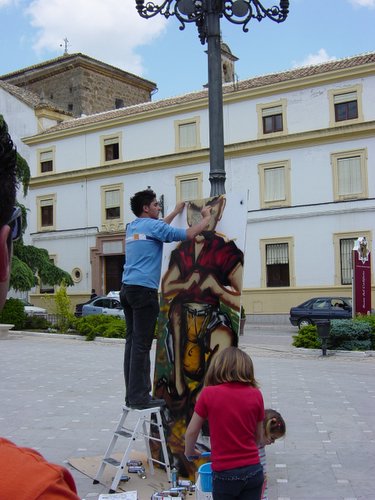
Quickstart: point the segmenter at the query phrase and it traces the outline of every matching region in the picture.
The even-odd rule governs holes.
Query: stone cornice
[[[34,177],[30,180],[30,189],[76,182],[88,179],[105,178],[137,172],[143,172],[167,169],[182,165],[195,165],[209,162],[209,148],[189,152],[175,153],[157,157],[135,160],[109,165],[103,165],[64,172]],[[279,137],[255,140],[225,145],[225,158],[229,159],[244,156],[250,156],[267,152],[280,151],[297,148],[344,141],[361,138],[371,137],[375,136],[375,121],[298,133]]]

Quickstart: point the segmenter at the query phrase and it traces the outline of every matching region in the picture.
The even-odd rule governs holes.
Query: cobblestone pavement
[[[248,325],[239,345],[251,355],[266,405],[280,411],[287,423],[287,436],[267,448],[269,487],[269,500],[375,500],[375,418],[375,358],[361,353],[344,355],[340,353],[322,356],[321,352],[300,350],[291,347],[292,334],[297,330],[289,326],[275,327]],[[123,352],[123,341],[114,340],[86,342],[80,338],[12,333],[9,339],[0,340],[1,361],[0,366],[0,434],[20,445],[35,447],[50,461],[67,464],[67,458],[103,455],[121,412],[124,395],[122,370]],[[93,485],[91,479],[71,467],[81,498],[96,500],[99,494],[108,492],[108,486]]]

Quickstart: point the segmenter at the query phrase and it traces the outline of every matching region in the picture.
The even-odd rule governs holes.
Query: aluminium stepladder
[[[144,437],[145,444],[150,473],[154,475],[154,462],[164,466],[168,477],[168,481],[171,481],[171,472],[169,459],[161,416],[160,407],[149,408],[140,410],[132,409],[124,405],[122,410],[122,414],[109,444],[96,475],[92,484],[98,484],[107,465],[114,467],[117,471],[110,487],[109,493],[115,493],[122,476],[124,474],[126,465],[130,457],[135,440],[140,436]],[[121,461],[116,460],[111,456],[119,437],[129,439]],[[161,462],[151,456],[150,441],[160,442],[165,462]],[[125,420],[132,414],[137,417],[137,421],[133,429],[125,427]],[[151,435],[151,426],[157,427],[159,437]]]

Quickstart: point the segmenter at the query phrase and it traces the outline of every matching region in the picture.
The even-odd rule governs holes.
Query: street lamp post
[[[202,44],[208,43],[208,93],[210,156],[210,173],[209,178],[211,185],[211,196],[225,194],[225,172],[223,118],[223,108],[220,33],[220,20],[223,16],[232,23],[242,25],[244,32],[248,32],[247,24],[253,19],[260,21],[266,17],[278,23],[282,22],[287,18],[289,7],[289,0],[280,0],[279,6],[265,8],[259,0],[166,0],[159,5],[155,4],[153,1],[135,0],[138,13],[142,18],[151,18],[158,14],[164,15],[167,19],[174,14],[181,24],[179,29],[184,30],[186,23],[195,23],[198,29],[199,37]]]

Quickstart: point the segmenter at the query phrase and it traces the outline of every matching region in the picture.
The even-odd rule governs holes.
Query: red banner
[[[354,314],[362,314],[366,315],[371,313],[371,252],[368,250],[366,238],[362,237],[357,239],[353,252],[353,310]]]

